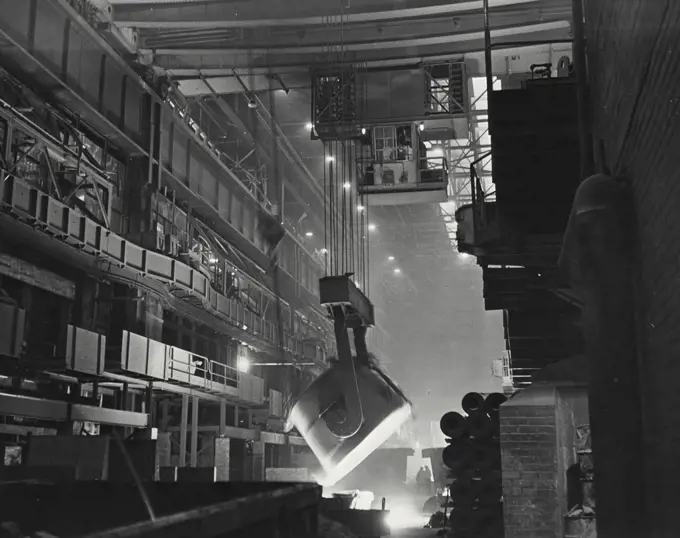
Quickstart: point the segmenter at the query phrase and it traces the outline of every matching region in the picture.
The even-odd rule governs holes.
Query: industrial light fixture
[[[218,263],[218,259],[214,257],[212,257],[209,259],[209,263],[212,264],[216,264]]]
[[[375,231],[376,229],[376,225],[372,223],[368,225],[368,230],[371,231]]]
[[[395,257],[393,256],[389,256],[388,259],[388,261],[394,261],[395,259]]]
[[[320,251],[320,253],[325,255],[326,253],[327,255],[328,251],[326,248],[322,248]]]
[[[422,121],[419,125],[419,129],[421,132],[425,130],[425,125]]]
[[[306,122],[305,128],[309,131],[313,130],[314,125],[310,122],[308,122],[307,124]]]
[[[254,98],[251,97],[248,101],[248,108],[253,109],[257,108],[257,103]]]
[[[314,235],[312,231],[308,231],[304,234],[308,237],[312,237]]]
[[[332,162],[334,161],[334,157],[332,156],[327,156],[326,159],[327,162]]]
[[[396,274],[400,274],[401,273],[401,269],[400,268],[396,268],[392,271]]]
[[[350,190],[352,186],[350,182],[346,182],[343,184],[343,188],[346,190]]]
[[[279,83],[280,87],[281,85],[280,91],[288,95],[290,90],[289,89],[284,82],[281,77],[277,74],[273,74],[268,76],[268,78],[270,78],[275,81]]]
[[[367,128],[361,128],[361,133],[362,135],[366,135],[367,130],[365,129]]]
[[[359,212],[363,212],[365,208],[363,205],[358,205],[357,207],[357,211]]]

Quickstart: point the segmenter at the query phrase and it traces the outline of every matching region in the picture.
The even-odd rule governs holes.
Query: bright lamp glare
[[[401,269],[399,268],[395,268],[394,271],[395,274],[399,274],[401,273]]]
[[[346,190],[350,190],[352,186],[351,183],[347,182],[346,181],[343,185],[343,188]]]
[[[419,513],[410,506],[400,506],[398,507],[391,507],[389,513],[386,518],[386,522],[392,531],[409,528],[419,528],[424,526],[428,520],[427,516]]]
[[[328,156],[327,158],[326,156],[326,161],[329,162],[329,163],[334,161],[334,157],[332,156]]]
[[[425,130],[425,126],[424,123],[420,123],[419,125],[419,129],[421,132]]]
[[[362,128],[361,130],[361,134],[364,135],[366,134],[366,128]]]
[[[251,367],[251,363],[249,359],[246,357],[240,356],[237,360],[237,370],[243,373],[248,373]]]
[[[376,225],[371,223],[371,224],[368,225],[368,230],[371,231],[375,231],[376,229]]]
[[[363,205],[359,205],[358,204],[357,209],[359,212],[363,212],[365,208]]]
[[[306,124],[305,128],[310,131],[313,129],[313,124],[310,122]]]
[[[314,235],[313,232],[309,231],[304,234],[308,237],[312,237]]]

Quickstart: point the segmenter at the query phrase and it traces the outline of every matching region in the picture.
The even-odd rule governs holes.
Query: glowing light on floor
[[[323,475],[315,477],[320,485],[327,487],[333,486],[348,474],[393,435],[411,416],[411,404],[405,403],[401,407],[392,412],[351,451],[341,460],[335,464],[329,456],[322,456],[323,449],[319,446],[315,447],[313,438],[307,439],[309,446],[318,456],[324,471]]]
[[[392,531],[409,528],[421,528],[428,523],[429,519],[428,516],[418,512],[413,508],[409,506],[397,506],[393,507],[388,507],[389,513],[386,517],[386,522]]]

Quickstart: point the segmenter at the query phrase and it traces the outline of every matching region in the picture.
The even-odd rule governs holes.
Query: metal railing
[[[213,383],[223,387],[238,387],[238,370],[234,367],[211,360],[206,357],[173,347],[168,345],[168,358],[166,364],[169,380],[189,383],[196,386],[196,380],[200,380],[199,386],[206,390],[214,390]]]
[[[448,181],[448,162],[445,156],[440,157],[423,157],[408,161],[394,161],[380,160],[373,157],[360,157],[356,159],[356,163],[359,181],[359,185],[364,188],[381,187],[385,190],[391,187],[398,188],[402,186],[417,186]],[[383,177],[381,183],[376,183],[375,169],[397,169],[393,181],[385,182]],[[412,170],[416,173],[411,178],[407,173],[407,163],[414,163]]]
[[[28,222],[37,229],[52,234],[58,239],[100,260],[111,259],[119,266],[165,283],[173,295],[179,299],[199,304],[204,308],[226,319],[249,334],[258,336],[271,343],[278,345],[278,332],[274,324],[254,314],[235,301],[214,290],[206,277],[199,272],[163,254],[149,252],[117,235],[41,191],[12,176],[0,180],[0,208]],[[288,331],[287,335],[294,340],[287,347],[298,356],[302,350],[302,343]]]

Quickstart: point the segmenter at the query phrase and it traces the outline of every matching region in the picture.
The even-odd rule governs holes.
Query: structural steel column
[[[198,440],[199,418],[199,398],[195,395],[192,399],[191,411],[192,409],[191,432],[190,457],[190,467],[197,467],[198,449]]]
[[[219,435],[224,436],[226,432],[227,405],[226,400],[222,400],[220,403],[219,426]]]
[[[179,458],[178,467],[186,467],[187,439],[188,416],[189,400],[189,396],[185,394],[186,395],[182,395],[181,413],[180,430],[180,437]]]
[[[266,463],[265,461],[266,445],[265,441],[253,441],[252,446],[253,452],[251,460],[252,466],[252,481],[265,481],[265,471]]]

